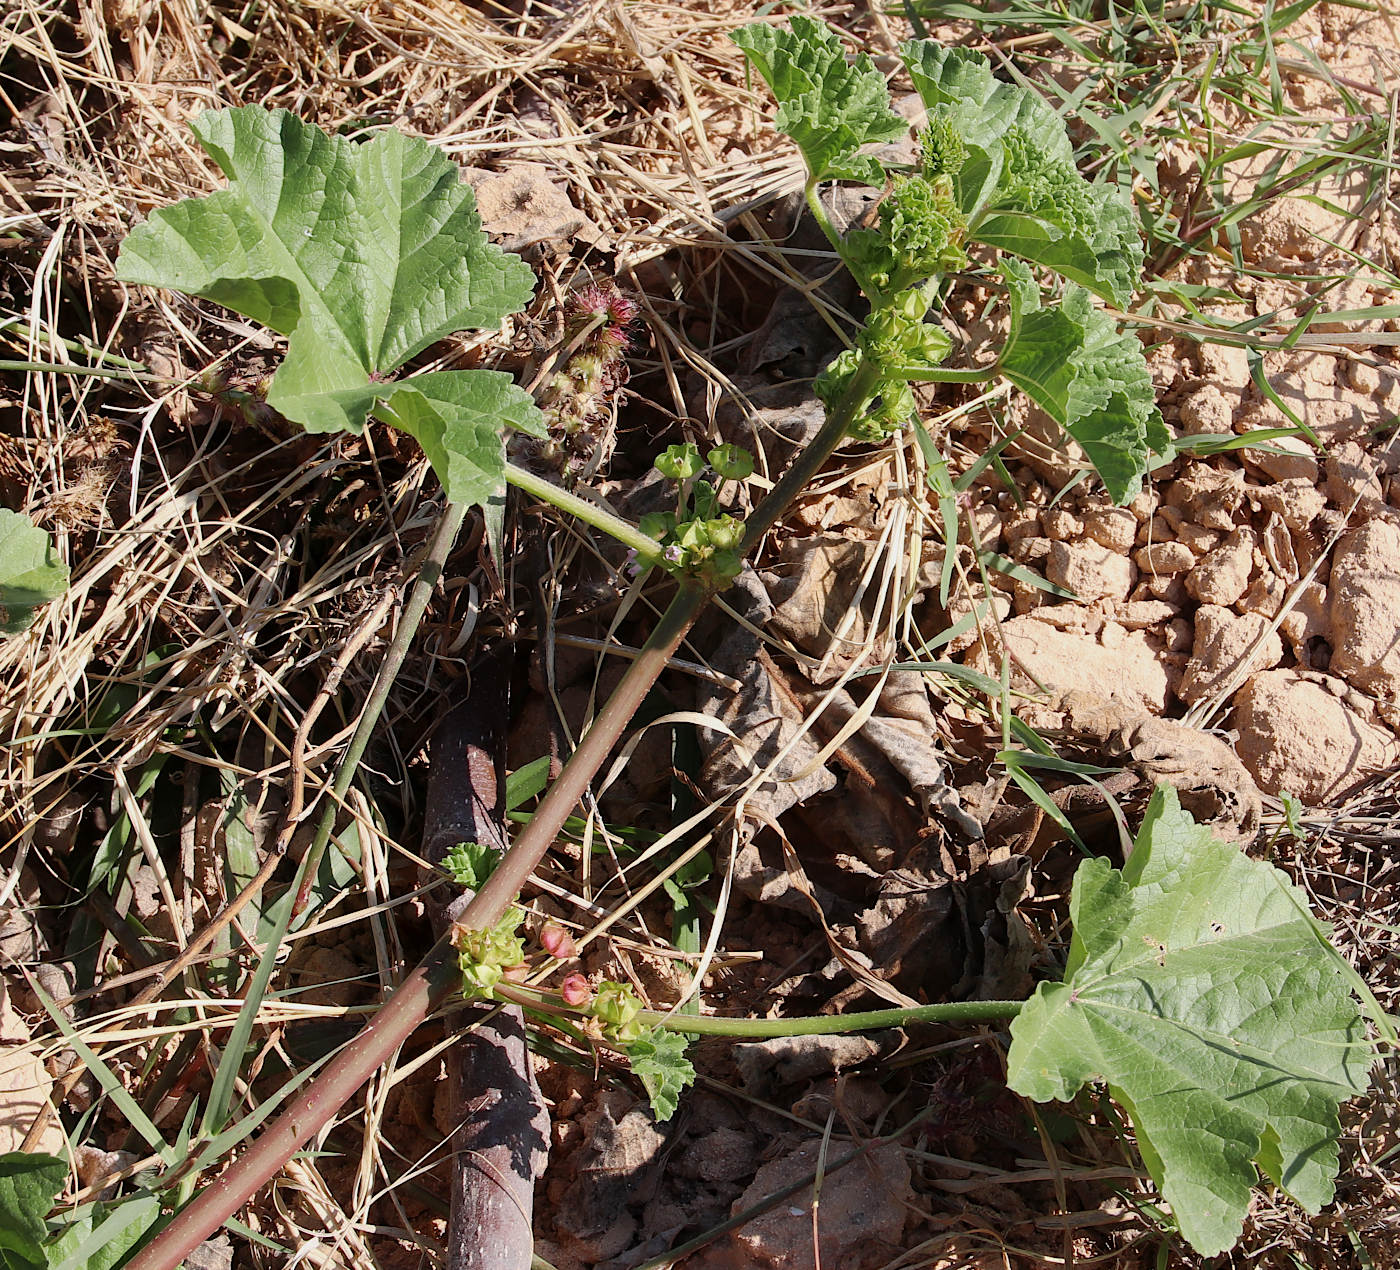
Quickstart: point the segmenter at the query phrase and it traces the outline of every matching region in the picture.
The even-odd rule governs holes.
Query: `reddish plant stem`
[[[461,986],[451,931],[436,944],[353,1041],[347,1044],[305,1091],[253,1143],[246,1152],[210,1184],[128,1263],[127,1270],[175,1270],[190,1252],[241,1208],[355,1093],[372,1072],[388,1061],[411,1032]],[[535,868],[689,628],[710,593],[698,585],[684,584],[637,658],[518,838],[486,884],[459,916],[458,925],[477,927],[492,925]]]
[[[387,1062],[415,1028],[461,985],[450,931],[436,944],[356,1038],[344,1047],[305,1091],[253,1143],[248,1150],[180,1212],[127,1266],[125,1270],[175,1270],[189,1253],[233,1215],[284,1166],[285,1162],[333,1117],[377,1068]],[[492,927],[534,871],[713,591],[709,586],[686,579],[641,651],[524,829],[485,885],[458,917],[457,926],[478,929]],[[878,389],[879,368],[863,361],[815,438],[798,456],[747,521],[741,552],[747,556],[831,456],[859,411]]]
[[[711,593],[700,585],[686,582],[668,607],[638,656],[581,741],[528,823],[485,884],[459,916],[457,925],[475,930],[492,927],[516,896],[555,840],[565,820],[572,812],[699,613]]]

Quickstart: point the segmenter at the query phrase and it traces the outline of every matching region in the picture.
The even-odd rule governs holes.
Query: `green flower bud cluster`
[[[907,290],[892,297],[889,303],[875,310],[858,338],[858,347],[889,375],[907,380],[922,379],[945,360],[952,348],[951,338],[941,326],[924,321],[929,299],[919,290]]]
[[[938,112],[931,116],[928,124],[919,135],[922,173],[926,178],[955,177],[963,170],[969,156],[967,146],[956,125],[946,112]]]
[[[848,435],[863,441],[877,441],[902,429],[916,411],[916,403],[908,382],[891,378],[882,383],[880,395],[867,403],[863,415],[852,422]],[[846,350],[830,363],[817,377],[813,385],[815,394],[830,412],[845,393],[853,376],[864,359],[861,350],[854,348]]]
[[[896,179],[891,191],[880,205],[878,228],[852,230],[843,239],[848,264],[878,292],[900,291],[932,277],[966,267],[967,257],[962,245],[966,232],[966,220],[956,206],[951,178],[947,174],[923,175]]]
[[[743,561],[738,550],[744,531],[743,521],[719,510],[719,491],[726,481],[747,479],[754,471],[753,457],[745,450],[730,443],[712,448],[702,460],[698,447],[689,442],[670,446],[655,462],[656,469],[679,486],[676,512],[652,513],[640,517],[639,529],[665,546],[663,554],[672,570],[719,582],[738,574]],[[708,466],[718,479],[718,485],[700,477]]]
[[[506,971],[524,963],[524,949],[519,930],[525,915],[521,909],[513,905],[507,908],[495,926],[488,930],[458,927],[454,933],[465,996],[491,999]]]
[[[914,414],[917,406],[908,382],[921,380],[945,360],[952,348],[950,338],[941,326],[924,321],[929,299],[920,289],[909,289],[891,297],[888,303],[875,309],[857,341],[857,347],[841,354],[818,376],[813,389],[829,410],[842,397],[856,368],[866,359],[881,368],[882,392],[868,407],[863,417],[853,423],[850,434],[860,439],[873,441],[900,430]]]
[[[644,1004],[631,987],[614,981],[603,980],[595,988],[590,1012],[600,1026],[601,1035],[606,1039],[624,1045],[636,1040],[646,1030],[637,1018]]]

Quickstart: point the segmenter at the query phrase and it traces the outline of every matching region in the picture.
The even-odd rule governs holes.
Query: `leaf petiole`
[[[803,1016],[788,1018],[735,1018],[641,1010],[635,1017],[639,1024],[691,1035],[725,1036],[741,1040],[846,1033],[883,1029],[921,1023],[969,1023],[1006,1021],[1018,1015],[1025,1002],[1010,1000],[980,1000],[942,1003],[915,1007],[897,1007],[839,1015]],[[577,1013],[562,1005],[556,994],[512,984],[497,987],[497,995],[544,1015],[570,1017]]]
[[[607,534],[636,553],[637,560],[646,565],[665,565],[661,545],[634,525],[599,504],[582,498],[519,466],[506,461],[505,476],[508,483]]]

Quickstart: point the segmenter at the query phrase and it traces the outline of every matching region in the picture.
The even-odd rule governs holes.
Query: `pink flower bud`
[[[550,921],[544,924],[539,935],[539,943],[551,956],[559,960],[567,960],[577,956],[577,947],[570,933],[557,923]]]
[[[560,993],[563,1002],[571,1008],[580,1009],[587,1005],[593,995],[588,981],[583,975],[575,973],[566,977],[561,984]]]
[[[639,311],[636,301],[627,296],[611,280],[584,286],[572,296],[566,307],[566,315],[572,323],[599,323],[595,338],[599,353],[609,360],[620,354],[630,342],[630,328],[636,319]]]

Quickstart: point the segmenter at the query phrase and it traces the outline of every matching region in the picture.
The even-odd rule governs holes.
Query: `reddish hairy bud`
[[[568,976],[564,979],[560,987],[560,994],[563,1002],[571,1008],[580,1009],[588,1004],[592,996],[592,991],[588,981],[582,974],[575,973]]]
[[[577,955],[577,947],[570,933],[557,923],[551,921],[545,923],[539,934],[539,943],[553,957],[560,960],[571,959]]]

